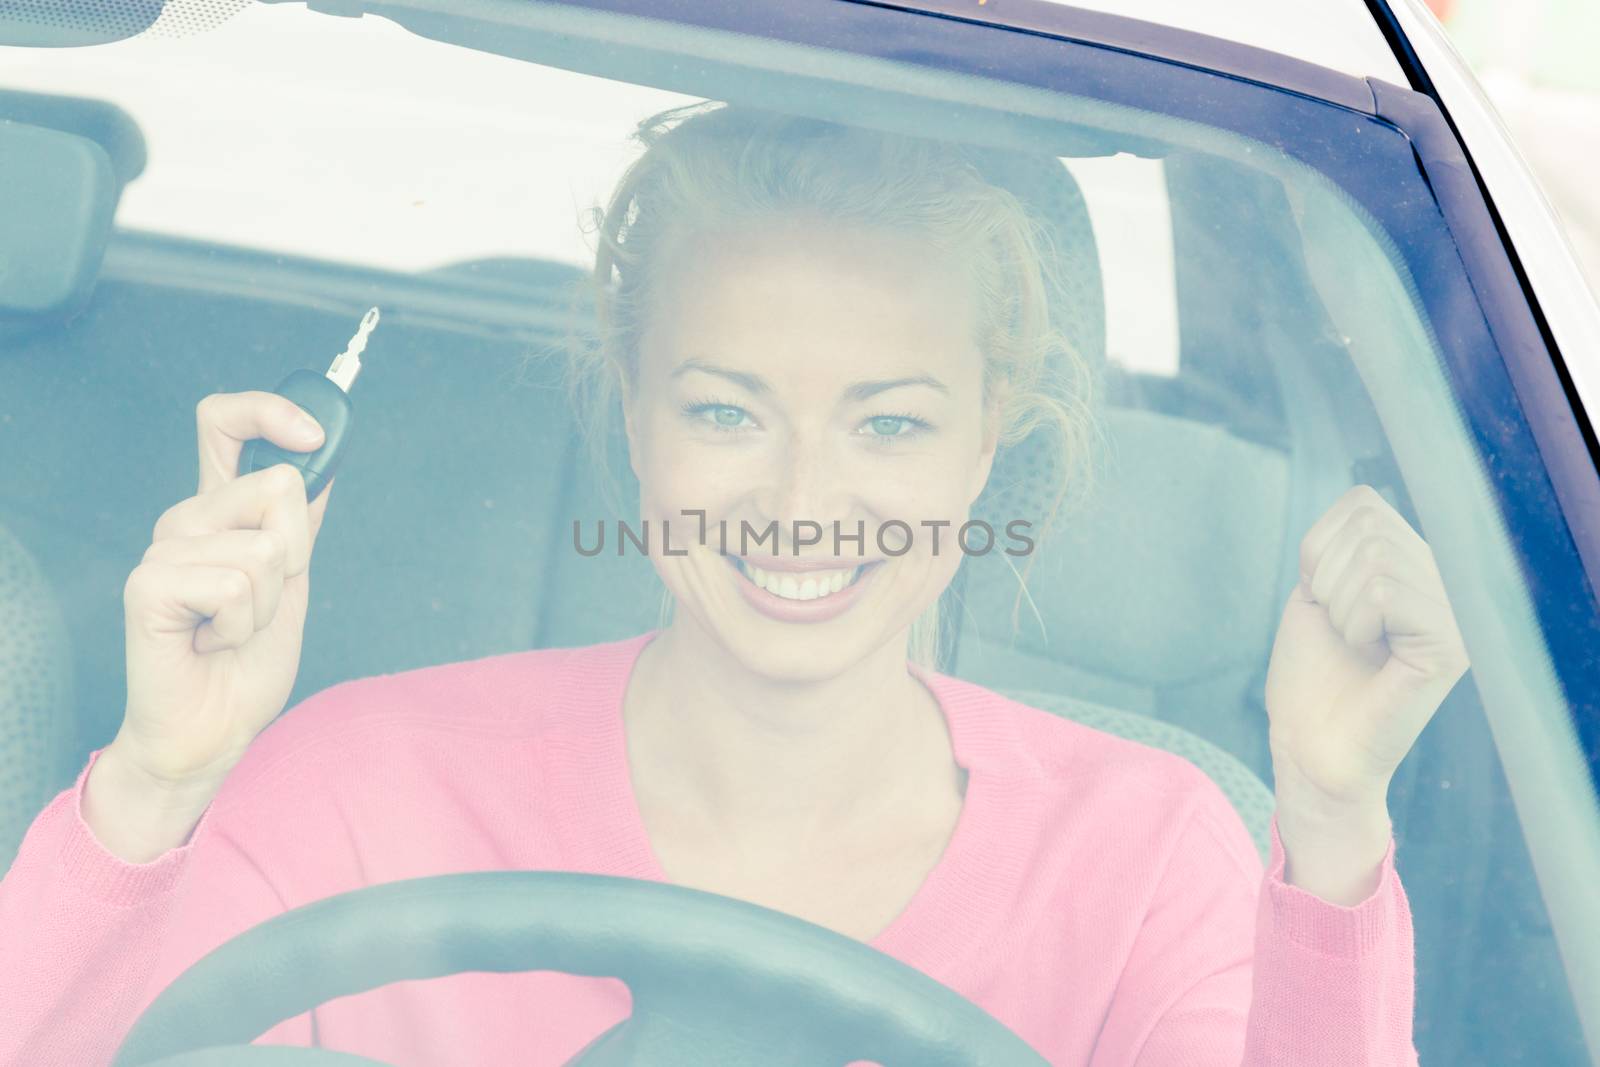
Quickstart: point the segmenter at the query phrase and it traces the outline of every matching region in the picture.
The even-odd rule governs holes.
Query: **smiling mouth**
[[[878,561],[850,568],[796,572],[790,571],[764,570],[740,558],[729,556],[730,560],[735,567],[750,583],[772,595],[788,601],[807,601],[827,598],[855,584],[866,571],[876,565]]]

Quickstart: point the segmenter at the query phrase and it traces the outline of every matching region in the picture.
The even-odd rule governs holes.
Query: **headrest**
[[[1082,192],[1062,161],[1053,157],[988,149],[974,161],[986,179],[1016,196],[1039,224],[1049,242],[1047,253],[1053,257],[1059,288],[1055,295],[1056,323],[1085,359],[1097,370],[1105,363],[1105,300],[1096,242]]]

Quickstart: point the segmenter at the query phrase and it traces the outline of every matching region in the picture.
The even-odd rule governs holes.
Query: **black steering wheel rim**
[[[933,1067],[1044,1066],[1038,1053],[981,1008],[921,972],[867,945],[800,919],[738,900],[662,883],[568,872],[490,871],[417,878],[359,889],[296,908],[244,932],[197,961],[156,998],[133,1027],[117,1055],[115,1065],[231,1063],[232,1059],[206,1059],[204,1050],[238,1050],[277,1023],[332,1000],[394,982],[472,971],[508,973],[542,969],[623,979],[633,994],[634,1014],[574,1060],[588,1067],[626,1063],[678,1066],[726,1062],[806,1065],[859,1059]],[[238,1062],[314,1063],[292,1057],[318,1050],[282,1049]],[[335,1062],[376,1062],[349,1056]]]

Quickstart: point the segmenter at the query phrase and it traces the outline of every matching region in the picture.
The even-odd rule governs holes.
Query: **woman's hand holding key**
[[[147,862],[185,841],[227,774],[256,736],[283,710],[297,673],[308,600],[308,568],[331,488],[308,505],[303,477],[293,466],[281,465],[237,476],[243,442],[260,437],[291,451],[311,451],[323,443],[323,429],[294,403],[274,393],[256,391],[210,395],[198,404],[199,492],[168,509],[156,524],[150,546],[124,586],[128,702],[120,731],[95,762],[86,785],[83,815],[100,842],[126,862]]]

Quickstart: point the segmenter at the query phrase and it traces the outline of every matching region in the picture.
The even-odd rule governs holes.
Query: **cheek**
[[[894,516],[914,524],[921,520],[946,520],[958,523],[965,518],[973,484],[979,471],[981,441],[978,434],[943,435],[925,450],[909,451],[902,456],[876,458],[871,499],[879,515],[892,510]]]
[[[640,482],[641,504],[652,513],[671,514],[683,509],[703,509],[713,515],[760,475],[753,449],[717,446],[707,447],[703,433],[696,433],[675,410],[649,413],[636,424],[634,468]]]
[[[885,527],[886,543],[894,543],[904,536],[898,525],[903,524],[911,528],[912,544],[911,556],[920,555],[926,532],[924,523],[952,518],[948,496],[935,482],[919,479],[910,472],[904,472],[903,476],[891,479],[874,479],[874,484],[863,489],[856,498],[871,524]]]

